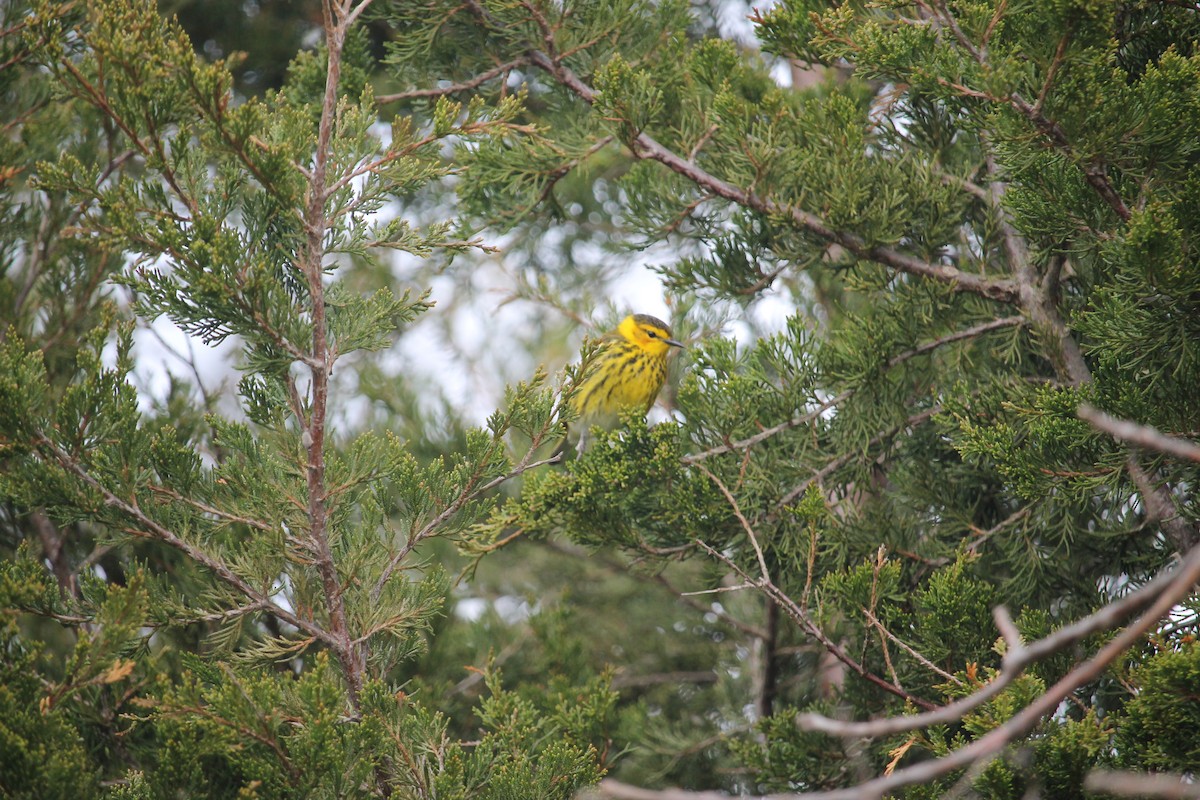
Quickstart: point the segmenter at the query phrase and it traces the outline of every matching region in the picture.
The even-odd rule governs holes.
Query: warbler
[[[668,356],[673,348],[683,348],[684,344],[672,338],[672,332],[666,323],[650,315],[634,314],[626,317],[613,332],[603,338],[599,349],[571,398],[572,407],[578,414],[582,434],[576,449],[581,452],[586,448],[586,432],[593,424],[609,430],[616,425],[622,412],[632,410],[644,414],[648,412],[660,391],[666,377]]]

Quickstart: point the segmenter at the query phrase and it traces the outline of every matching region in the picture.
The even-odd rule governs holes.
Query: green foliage
[[[1087,772],[1098,764],[1101,758],[1109,752],[1112,738],[1112,731],[1089,710],[1082,719],[1074,720],[1068,719],[1052,728],[1050,734],[1037,742],[1035,746],[1035,768],[1044,793],[1067,800],[1082,799],[1087,795],[1082,789],[1082,784]]]
[[[1191,644],[1180,650],[1159,653],[1145,660],[1134,672],[1132,677],[1140,692],[1126,705],[1124,716],[1117,726],[1115,749],[1121,765],[1153,771],[1184,772],[1193,771],[1200,762],[1200,751],[1194,737],[1188,734],[1197,723],[1200,710],[1195,691],[1196,682],[1200,675],[1200,649]]]
[[[296,52],[310,22],[267,1],[228,12],[251,28],[271,20],[290,61],[236,55],[228,26],[196,20],[185,2],[170,22],[147,0],[39,3],[0,10],[4,140],[0,150],[0,604],[5,610],[0,789],[14,796],[108,796],[567,798],[611,769],[633,781],[745,792],[839,788],[1004,734],[1007,747],[990,762],[897,791],[915,799],[969,789],[983,798],[1076,797],[1095,764],[1194,773],[1195,620],[1149,635],[1161,647],[1061,693],[1056,684],[1113,637],[1108,627],[1069,641],[953,722],[882,738],[865,749],[796,727],[797,708],[869,720],[970,697],[998,676],[1006,646],[992,612],[1004,604],[1027,641],[1049,637],[1176,564],[1200,542],[1197,463],[1101,432],[1078,415],[1082,403],[1190,442],[1200,426],[1197,138],[1200,76],[1195,10],[1152,1],[783,3],[750,15],[758,45],[713,37],[697,21],[707,9],[678,1],[373,3],[362,18],[330,12],[315,46]],[[606,283],[643,247],[671,291],[674,328],[690,343],[663,398],[673,416],[654,426],[633,415],[566,464],[538,468],[565,433],[576,366],[560,382],[532,366],[480,428],[462,424],[388,347],[420,325],[455,326],[445,308],[491,282],[500,232],[512,295],[592,320],[608,315]],[[237,391],[209,390],[195,355],[170,362],[166,390],[146,390],[147,342],[167,327],[236,353]],[[573,349],[563,324],[530,323],[518,333],[492,332],[478,361],[499,384],[503,349],[562,362]],[[1066,704],[1029,730],[1005,727],[1048,692]]]
[[[522,470],[507,443],[513,429],[543,442],[552,428],[552,402],[538,381],[515,389],[486,429],[466,430],[462,450],[429,460],[396,435],[339,428],[335,369],[392,345],[396,332],[433,307],[426,292],[383,285],[361,290],[354,268],[395,249],[420,257],[478,249],[446,219],[422,228],[387,211],[391,205],[459,170],[444,155],[508,132],[521,104],[442,101],[427,116],[397,120],[382,139],[370,80],[374,63],[365,34],[331,29],[324,49],[296,57],[288,85],[259,99],[235,100],[226,63],[204,64],[181,29],[147,3],[115,0],[76,12],[44,3],[21,24],[5,25],[4,45],[66,100],[60,121],[31,96],[12,124],[40,142],[21,166],[31,178],[3,200],[25,220],[7,239],[3,301],[14,310],[1,340],[0,489],[14,552],[26,528],[35,528],[56,582],[26,544],[3,567],[4,608],[62,624],[61,630],[35,622],[28,638],[9,627],[5,673],[27,670],[3,701],[14,711],[0,783],[15,796],[37,796],[41,788],[98,797],[100,780],[121,781],[125,797],[170,796],[184,788],[211,797],[375,797],[392,784],[464,798],[513,796],[522,785],[542,786],[542,797],[564,797],[600,777],[600,740],[613,699],[596,671],[562,686],[551,717],[539,703],[514,700],[509,716],[470,753],[447,738],[445,719],[412,705],[387,681],[422,655],[451,590],[446,569],[421,557],[432,539],[459,537],[492,508],[491,490]],[[239,342],[242,413],[149,413],[137,389],[135,330],[96,289],[120,265],[134,313],[148,324],[160,316],[205,344]],[[77,275],[89,291],[61,303],[69,325],[38,303]],[[34,214],[58,204],[66,215],[53,236]],[[83,131],[70,148],[50,145],[74,126]],[[52,341],[69,335],[71,348],[59,353]],[[341,74],[327,99],[331,63]],[[58,650],[59,659],[36,659],[43,648]],[[497,682],[492,704],[510,702]]]
[[[794,720],[798,710],[786,707],[773,716],[760,721],[755,727],[761,741],[748,738],[739,739],[730,744],[732,752],[752,770],[758,791],[766,792],[799,791],[817,791],[836,787],[844,781],[849,755],[843,745],[835,739],[819,734],[804,732],[798,729]]]
[[[492,693],[480,706],[481,738],[470,748],[446,738],[447,719],[379,682],[364,687],[361,719],[350,721],[342,712],[340,694],[328,658],[320,657],[298,677],[285,672],[241,677],[227,666],[198,669],[199,675],[173,687],[154,703],[141,724],[153,727],[159,745],[157,763],[143,778],[152,791],[162,794],[178,786],[204,787],[205,797],[255,796],[265,798],[374,796],[367,787],[380,770],[389,770],[391,788],[416,795],[437,791],[439,797],[513,798],[521,785],[536,789],[536,797],[567,798],[579,787],[599,780],[594,751],[587,742],[588,731],[602,724],[614,697],[601,682],[570,693],[569,698],[539,697],[536,702],[525,700],[501,688],[499,673],[490,673],[487,683]]]
[[[991,630],[991,609],[998,604],[994,586],[967,573],[965,563],[959,561],[932,574],[914,600],[916,615],[920,622],[918,633],[921,644],[918,649],[933,661],[950,669],[986,652],[994,637]]]
[[[542,473],[519,498],[509,502],[491,521],[493,531],[517,522],[530,534],[543,536],[566,530],[580,543],[595,546],[617,542],[633,546],[641,540],[653,546],[679,545],[680,521],[702,519],[715,503],[715,488],[703,476],[678,470],[678,440],[668,424],[649,429],[630,419],[631,426],[621,436],[599,432],[582,458],[568,463],[565,471]],[[709,529],[728,529],[729,517],[725,514],[709,523]],[[672,503],[664,504],[663,486],[671,487]]]
[[[0,772],[0,786],[6,797],[32,800],[36,798],[62,799],[98,796],[100,771],[87,752],[70,705],[64,707],[47,704],[37,667],[41,653],[18,635],[16,628],[11,622],[6,623],[3,638],[4,657],[0,661],[0,761],[5,766]],[[11,577],[5,575],[6,596]]]

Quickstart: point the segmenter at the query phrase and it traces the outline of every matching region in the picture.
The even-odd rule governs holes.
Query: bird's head
[[[634,344],[655,356],[665,356],[671,347],[683,348],[684,344],[673,339],[671,331],[667,324],[653,316],[642,314],[635,314],[626,317],[618,326],[618,334],[627,341]]]

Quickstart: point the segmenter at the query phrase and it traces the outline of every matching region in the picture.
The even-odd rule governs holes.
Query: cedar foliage
[[[568,797],[614,767],[623,780],[755,792],[824,790],[863,784],[904,797],[938,797],[962,782],[979,797],[1079,797],[1093,768],[1194,773],[1196,643],[1197,462],[1161,443],[1134,447],[1079,416],[1082,405],[1191,441],[1200,427],[1200,274],[1194,257],[1200,14],[1184,5],[1147,2],[782,3],[752,17],[761,54],[696,31],[684,2],[378,2],[368,8],[374,48],[355,4],[327,3],[323,46],[297,54],[280,89],[240,98],[226,63],[205,63],[181,29],[138,0],[4,6],[5,111],[0,354],[0,497],[5,532],[1,787],[11,796],[221,796]],[[462,277],[486,243],[468,231],[539,233],[575,203],[599,212],[629,243],[679,248],[660,273],[678,299],[677,332],[702,330],[706,308],[739,308],[775,292],[797,309],[782,329],[748,342],[698,334],[670,399],[678,414],[651,428],[636,418],[560,469],[539,468],[560,433],[563,394],[541,373],[510,391],[485,428],[455,432],[450,450],[352,424],[353,383],[430,303],[379,267],[381,251],[448,260]],[[661,672],[690,658],[717,675],[714,683],[616,695],[599,657],[643,644],[586,604],[537,618],[534,647],[479,676],[485,691],[465,706],[444,675],[471,651],[459,623],[442,618],[450,588],[444,541],[488,562],[564,540],[670,591],[742,587],[701,601],[691,651],[648,658]],[[236,343],[241,373],[234,406],[178,380],[156,406],[135,388],[134,327],[162,315],[205,344]],[[986,693],[989,680],[1009,682],[950,721],[858,737],[820,734],[820,719],[895,718]],[[587,298],[565,263],[517,290],[567,309]],[[806,91],[780,86],[767,71],[778,59],[802,61],[827,77]],[[630,604],[676,627],[681,609],[630,591]],[[1018,633],[1038,651],[1018,676]],[[429,423],[416,412],[393,424],[409,432]],[[428,201],[456,189],[454,213]],[[1111,603],[1125,603],[1112,619],[1089,616]],[[491,617],[480,641],[509,630]]]

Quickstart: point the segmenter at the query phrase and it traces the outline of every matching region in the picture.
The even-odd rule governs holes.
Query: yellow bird
[[[577,448],[581,452],[585,448],[586,430],[595,424],[608,430],[616,425],[622,411],[636,410],[644,415],[651,408],[665,380],[668,356],[673,348],[682,348],[684,344],[675,340],[668,325],[655,317],[643,314],[634,314],[626,317],[613,332],[604,337],[596,354],[571,399],[572,406],[578,414],[584,433]]]

